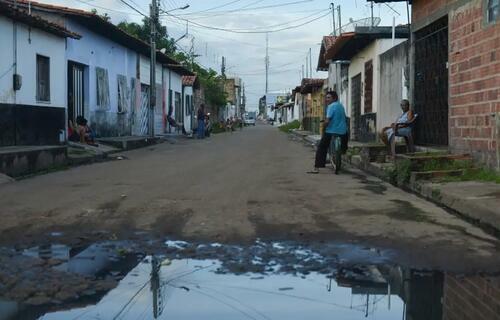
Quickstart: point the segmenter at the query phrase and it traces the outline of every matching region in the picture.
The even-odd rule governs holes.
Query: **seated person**
[[[379,135],[381,139],[387,146],[391,146],[391,156],[394,157],[395,155],[395,137],[398,136],[409,138],[411,138],[412,130],[412,124],[414,119],[414,115],[410,107],[409,100],[403,99],[400,104],[402,111],[402,113],[395,123],[392,123],[391,126],[383,128]]]
[[[176,129],[181,129],[183,134],[186,135],[187,135],[187,133],[182,123],[177,123],[175,119],[174,119],[169,115],[167,115],[167,121],[171,127],[178,128]]]
[[[95,142],[95,136],[92,130],[88,125],[88,121],[83,116],[79,116],[76,118],[77,126],[77,130],[78,134],[80,137],[80,142],[83,143],[95,146],[98,146]]]
[[[72,120],[69,120],[68,127],[68,141],[77,142],[81,141],[80,140],[80,137],[78,133],[78,130],[77,126],[75,126]]]

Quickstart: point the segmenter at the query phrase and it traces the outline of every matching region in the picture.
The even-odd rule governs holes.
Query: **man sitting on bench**
[[[415,116],[410,108],[409,100],[403,99],[400,105],[403,113],[400,116],[395,123],[393,123],[388,127],[384,127],[380,133],[380,137],[383,142],[389,147],[390,146],[391,153],[391,157],[393,160],[395,156],[396,136],[400,137],[404,137],[406,141],[408,146],[409,152],[413,152],[413,143],[412,130],[415,118]]]

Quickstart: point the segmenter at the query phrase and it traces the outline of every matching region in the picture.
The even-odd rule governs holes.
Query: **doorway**
[[[77,116],[84,116],[85,112],[85,108],[84,77],[85,66],[84,65],[69,61],[68,64],[68,97],[67,95],[68,103],[68,121],[72,121],[75,125]]]
[[[414,96],[414,110],[418,115],[418,119],[416,125],[416,133],[415,142],[422,145],[431,145],[444,146],[448,145],[448,51],[448,17],[446,16],[436,21],[430,25],[420,30],[415,33],[415,68],[414,79],[415,83]]]

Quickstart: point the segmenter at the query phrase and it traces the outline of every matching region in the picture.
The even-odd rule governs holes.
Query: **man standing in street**
[[[325,129],[316,151],[315,164],[313,170],[308,172],[309,173],[315,174],[319,173],[319,168],[324,168],[326,163],[326,158],[332,137],[337,135],[344,136],[347,132],[347,124],[344,106],[338,101],[338,94],[334,91],[330,91],[326,94],[325,101],[327,106],[327,110],[325,124]]]
[[[204,108],[205,108],[204,104],[201,104],[197,111],[197,120],[198,124],[197,129],[197,135],[198,139],[204,139],[205,137],[205,115]]]

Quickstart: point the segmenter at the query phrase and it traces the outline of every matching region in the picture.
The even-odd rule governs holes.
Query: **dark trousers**
[[[324,168],[326,163],[326,159],[328,151],[333,134],[328,133],[324,133],[320,141],[316,151],[315,164],[314,166],[317,168]]]

